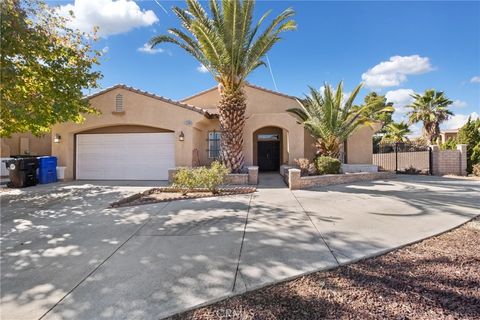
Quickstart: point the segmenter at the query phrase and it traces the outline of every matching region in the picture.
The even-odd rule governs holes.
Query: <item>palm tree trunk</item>
[[[424,122],[423,133],[424,138],[431,144],[434,144],[434,133],[435,127],[434,129],[435,124],[432,122]]]
[[[223,91],[220,95],[220,99],[218,107],[221,136],[221,155],[222,161],[229,169],[230,167],[232,173],[237,173],[241,172],[244,166],[243,143],[243,133],[245,122],[246,98],[242,89],[231,92]]]

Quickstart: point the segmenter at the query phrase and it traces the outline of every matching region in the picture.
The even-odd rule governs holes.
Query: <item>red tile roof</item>
[[[197,112],[203,115],[208,118],[213,118],[217,116],[209,112],[208,110],[182,102],[174,100],[168,98],[144,91],[122,84],[117,84],[85,97],[86,99],[90,99],[115,89],[122,89],[126,90],[146,96],[165,102],[184,108],[190,110]]]
[[[246,82],[245,85],[251,88],[253,88],[259,90],[277,95],[288,98],[293,99],[300,99],[297,97],[289,95],[279,92],[262,87],[255,85]],[[181,100],[183,102],[202,95],[209,92],[217,89],[217,86],[216,86],[209,89],[202,91],[191,96],[189,96]]]

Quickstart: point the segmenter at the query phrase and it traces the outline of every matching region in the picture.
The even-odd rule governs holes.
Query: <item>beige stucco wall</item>
[[[40,137],[36,137],[29,133],[17,133],[8,138],[1,138],[1,157],[7,157],[11,155],[29,154],[32,155],[51,155],[51,149],[52,139],[50,133],[44,135]],[[21,148],[21,142],[23,138],[28,147],[22,146],[24,148]]]
[[[57,156],[59,165],[66,167],[65,179],[73,179],[75,175],[75,135],[79,133],[146,132],[171,131],[178,136],[183,131],[185,138],[183,142],[176,140],[175,149],[175,166],[192,166],[193,152],[197,148],[200,165],[208,165],[211,161],[208,157],[208,131],[219,130],[219,123],[217,119],[208,119],[202,114],[156,98],[121,88],[116,88],[102,94],[92,97],[89,102],[102,113],[99,115],[88,115],[83,123],[77,124],[71,122],[55,125],[52,129],[52,136],[58,133],[62,137],[60,143],[51,143],[51,135],[48,140],[51,146],[52,155]],[[276,127],[282,129],[282,163],[293,165],[294,159],[306,157],[312,159],[314,155],[313,140],[294,116],[286,112],[287,109],[299,106],[295,98],[247,86],[245,90],[247,99],[247,108],[245,116],[244,141],[244,152],[246,165],[253,165],[256,146],[254,140],[254,132],[265,127]],[[348,142],[348,163],[372,163],[372,135],[374,131],[368,128],[363,128],[356,131]],[[210,90],[184,101],[189,104],[199,107],[213,109],[218,104],[219,94],[217,90]],[[115,96],[119,93],[123,95],[125,113],[115,113]]]
[[[194,137],[194,124],[205,117],[201,114],[178,106],[168,102],[160,100],[121,88],[117,88],[90,99],[92,106],[101,111],[102,115],[88,115],[82,125],[70,122],[56,125],[52,128],[52,135],[60,134],[62,138],[60,143],[52,143],[52,154],[58,157],[59,165],[66,167],[65,179],[74,179],[75,157],[75,134],[102,127],[131,125],[146,126],[168,130],[174,132],[178,136],[182,130],[185,136],[185,141],[176,140],[175,149],[175,161],[177,166],[191,166]],[[125,112],[120,114],[114,113],[115,107],[115,96],[119,93],[123,95]]]
[[[346,159],[346,163],[351,164],[372,164],[373,160],[373,148],[372,135],[376,132],[381,128],[381,124],[375,124],[372,128],[368,126],[357,128],[347,140],[346,151],[347,154]]]
[[[294,164],[294,159],[304,157],[304,143],[305,136],[303,126],[298,124],[294,116],[286,112],[287,109],[293,108],[299,106],[295,98],[262,90],[254,87],[246,86],[245,91],[247,102],[247,107],[245,115],[244,142],[244,153],[246,165],[254,165],[254,151],[256,148],[253,137],[254,132],[265,127],[277,127],[282,129],[282,163]],[[183,102],[207,109],[215,109],[220,98],[218,90],[214,89],[186,99]]]
[[[200,165],[208,165],[214,160],[208,158],[208,133],[214,130],[219,131],[219,124],[218,119],[208,119],[204,118],[195,124],[194,137],[194,148],[198,150],[199,159],[200,161]]]
[[[314,139],[310,135],[296,120],[292,115],[286,112],[287,109],[297,107],[298,103],[295,98],[273,93],[246,85],[245,90],[247,100],[246,121],[244,135],[244,152],[247,165],[253,165],[255,161],[254,148],[254,142],[252,136],[254,131],[267,126],[275,126],[283,129],[283,162],[289,164],[294,164],[294,159],[303,158],[313,159],[315,155]],[[381,125],[377,123],[373,129],[369,127],[358,128],[350,137],[347,141],[348,158],[347,162],[351,164],[371,164],[373,151],[372,137],[374,133],[380,129]],[[187,99],[183,100],[184,102],[207,109],[215,109],[219,100],[219,90],[213,89]]]

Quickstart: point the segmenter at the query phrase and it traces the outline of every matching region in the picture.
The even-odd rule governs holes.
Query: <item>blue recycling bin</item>
[[[37,158],[38,160],[38,183],[43,184],[57,182],[56,168],[57,166],[57,158],[52,156],[43,156]]]

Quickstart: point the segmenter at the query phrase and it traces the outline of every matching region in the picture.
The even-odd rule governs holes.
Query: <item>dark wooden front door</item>
[[[258,141],[257,144],[258,149],[257,150],[257,156],[259,171],[278,171],[280,166],[280,141]]]

